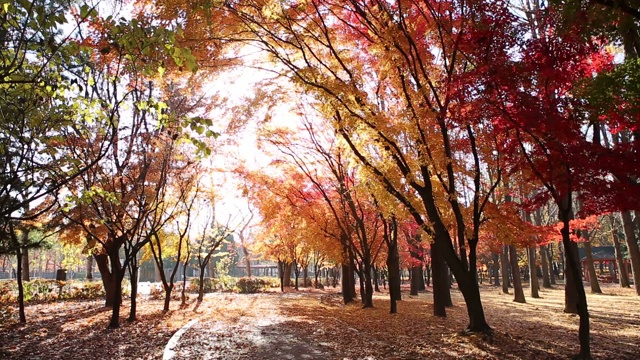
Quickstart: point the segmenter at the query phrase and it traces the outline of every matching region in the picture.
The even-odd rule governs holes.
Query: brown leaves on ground
[[[356,303],[342,306],[338,295],[327,291],[276,292],[250,295],[224,294],[209,294],[199,306],[194,303],[180,310],[176,301],[168,314],[161,314],[162,301],[139,300],[138,322],[126,323],[128,301],[123,305],[121,329],[106,330],[111,311],[101,307],[102,302],[90,301],[32,305],[27,308],[27,325],[14,324],[0,329],[0,358],[19,359],[75,359],[98,358],[129,359],[161,359],[164,348],[172,334],[191,319],[198,318],[198,322],[185,332],[175,350],[175,359],[475,359],[567,359],[578,351],[577,331],[578,317],[562,313],[564,294],[562,289],[542,289],[540,299],[527,298],[527,304],[512,303],[512,295],[502,294],[499,289],[486,286],[481,289],[488,321],[495,331],[491,338],[478,335],[463,335],[459,332],[467,325],[466,309],[458,292],[451,290],[455,306],[448,309],[447,319],[432,317],[431,293],[424,293],[412,298],[403,292],[404,299],[398,303],[398,314],[388,314],[389,304],[385,294],[376,295],[373,309],[363,309]],[[592,349],[595,359],[635,359],[640,353],[640,298],[633,296],[631,290],[604,286],[605,295],[588,294],[592,334]]]

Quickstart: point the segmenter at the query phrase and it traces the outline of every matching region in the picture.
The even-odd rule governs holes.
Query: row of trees
[[[481,240],[543,242],[546,237],[527,224],[537,208],[550,203],[554,206],[566,260],[567,302],[575,307],[580,317],[580,358],[590,358],[589,317],[576,245],[574,219],[621,211],[636,278],[640,275],[632,210],[638,209],[636,75],[637,11],[618,2],[560,2],[522,1],[518,6],[511,2],[465,1],[358,1],[338,2],[317,0],[306,2],[270,1],[233,1],[200,10],[184,3],[156,4],[158,19],[172,19],[176,7],[191,15],[180,19],[180,25],[198,39],[221,39],[258,48],[275,63],[270,70],[292,81],[306,113],[330,125],[331,138],[318,140],[311,125],[304,126],[311,140],[304,145],[313,152],[312,158],[286,143],[291,136],[274,133],[269,139],[298,170],[300,179],[289,173],[274,182],[262,182],[280,198],[262,212],[270,229],[269,241],[290,242],[315,226],[314,232],[335,239],[333,250],[340,249],[345,271],[359,270],[365,306],[370,306],[370,269],[386,243],[390,263],[394,263],[396,236],[403,233],[430,244],[434,277],[436,315],[445,313],[447,287],[442,285],[445,266],[452,272],[465,299],[469,320],[468,331],[488,332],[477,281],[478,246]],[[311,226],[299,216],[308,212],[306,218],[317,219]],[[200,26],[205,18],[225,20]],[[319,220],[319,203],[324,204],[323,220]],[[295,179],[304,184],[286,188]],[[256,197],[267,198],[262,189]]]
[[[273,130],[266,122],[260,124],[261,135],[278,154],[269,171],[258,173],[237,169],[246,179],[246,193],[263,218],[262,251],[284,264],[295,262],[305,267],[311,259],[333,259],[342,265],[344,302],[355,298],[354,272],[358,273],[364,307],[372,306],[372,273],[383,257],[389,271],[392,313],[399,298],[399,248],[410,253],[418,268],[425,252],[429,251],[434,287],[434,315],[444,316],[450,300],[448,275],[451,271],[464,298],[469,319],[468,332],[488,332],[477,279],[479,248],[500,249],[503,245],[543,246],[554,237],[562,241],[565,258],[567,308],[574,307],[580,318],[580,358],[590,358],[589,317],[575,238],[587,234],[575,220],[619,212],[637,285],[640,281],[640,253],[637,240],[638,179],[637,72],[638,12],[624,2],[464,1],[227,1],[197,4],[189,1],[132,2],[130,17],[106,16],[90,5],[43,0],[3,5],[2,58],[2,174],[0,190],[2,252],[20,255],[29,245],[29,230],[58,231],[65,241],[86,243],[103,275],[108,304],[113,306],[112,327],[118,326],[121,281],[127,267],[135,274],[137,255],[148,243],[161,260],[162,234],[171,223],[179,245],[189,232],[189,214],[196,211],[200,168],[194,153],[210,151],[195,134],[214,136],[206,115],[214,104],[201,93],[204,78],[186,75],[200,65],[209,75],[241,62],[228,56],[256,48],[263,56],[246,56],[250,66],[265,68],[276,78],[247,101],[253,113],[270,115],[284,101],[295,104],[293,114],[302,120],[300,129]],[[538,209],[551,205],[558,227],[544,228]],[[270,89],[291,89],[289,94],[272,94]]]

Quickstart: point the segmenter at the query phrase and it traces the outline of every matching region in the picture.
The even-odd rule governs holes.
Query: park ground
[[[564,292],[560,287],[542,290],[540,299],[527,298],[527,304],[512,303],[513,296],[502,294],[499,288],[482,286],[482,295],[488,321],[494,330],[493,336],[463,335],[460,331],[466,326],[466,311],[459,292],[452,290],[454,307],[449,308],[446,319],[433,317],[431,292],[425,292],[414,298],[404,293],[396,315],[389,314],[387,293],[379,293],[374,297],[374,309],[362,309],[358,303],[343,305],[334,289],[259,293],[247,295],[228,293],[209,293],[200,305],[192,301],[187,308],[179,309],[179,301],[174,301],[170,313],[162,314],[162,300],[140,299],[138,321],[127,324],[128,300],[122,310],[123,323],[119,329],[105,329],[111,312],[98,301],[70,301],[29,305],[26,310],[28,324],[5,324],[0,330],[0,359],[164,359],[184,360],[202,359],[567,359],[578,351],[577,339],[578,317],[562,313]],[[595,359],[640,359],[640,297],[634,296],[632,289],[620,289],[612,285],[603,287],[604,294],[588,294],[588,300],[591,318],[592,350]],[[172,335],[192,320],[196,320],[181,336],[171,352],[164,351]]]

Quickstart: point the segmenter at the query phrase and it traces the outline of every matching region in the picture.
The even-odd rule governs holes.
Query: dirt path
[[[305,334],[300,334],[291,319],[283,315],[283,307],[301,296],[296,294],[276,295],[216,295],[219,299],[211,298],[207,300],[216,304],[216,312],[219,316],[202,320],[190,327],[182,336],[174,350],[175,354],[173,360],[214,359],[325,359],[334,357],[332,349]]]

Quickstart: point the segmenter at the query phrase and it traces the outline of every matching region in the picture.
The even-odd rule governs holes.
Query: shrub
[[[261,290],[269,285],[268,281],[264,279],[260,278],[254,278],[244,277],[239,279],[236,283],[237,288],[239,293],[255,293]]]
[[[205,293],[209,293],[214,291],[215,289],[215,284],[214,279],[206,277],[204,278],[203,279],[203,292]],[[193,278],[189,279],[189,285],[187,290],[191,292],[196,292],[196,294],[199,290],[200,279],[196,277],[197,278]]]

